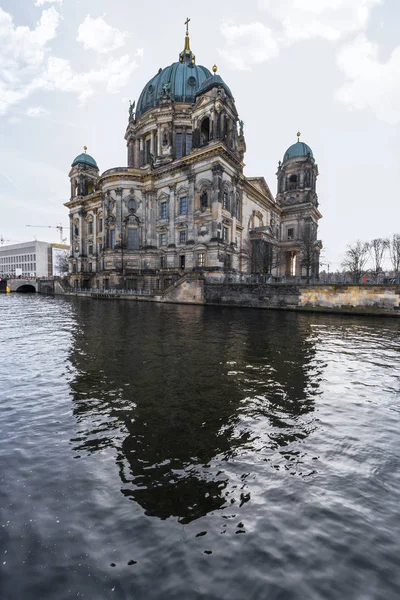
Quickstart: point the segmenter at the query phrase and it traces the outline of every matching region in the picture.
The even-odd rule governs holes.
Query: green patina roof
[[[136,111],[136,116],[139,117],[147,111],[158,105],[163,94],[164,86],[169,86],[168,93],[169,98],[177,102],[193,103],[197,93],[202,83],[207,79],[211,77],[211,72],[206,68],[192,63],[182,62],[176,62],[171,65],[159,71],[145,86],[139,98]]]
[[[195,96],[197,96],[215,87],[223,87],[229,97],[234,98],[230,89],[219,75],[215,74],[204,80],[199,89]]]
[[[75,158],[71,166],[74,167],[75,165],[79,163],[83,163],[93,167],[97,168],[97,164],[94,158],[88,154],[84,153],[82,153]]]
[[[308,145],[303,142],[298,141],[294,144],[288,148],[284,155],[283,162],[293,158],[300,157],[307,157],[308,153],[313,158],[313,153],[311,149]]]

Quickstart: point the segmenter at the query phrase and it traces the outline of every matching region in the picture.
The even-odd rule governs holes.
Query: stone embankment
[[[204,303],[207,305],[236,306],[269,309],[282,309],[289,310],[372,315],[400,317],[400,285],[341,285],[337,284],[321,285],[261,284],[218,284],[214,283],[204,285]]]
[[[269,284],[229,283],[208,282],[198,273],[189,273],[166,289],[145,292],[113,291],[71,291],[64,281],[54,278],[41,282],[38,291],[42,293],[48,293],[90,297],[97,299],[112,299],[134,301],[238,307],[351,314],[400,317],[400,284],[384,285],[362,285],[327,284],[306,285],[285,283]]]

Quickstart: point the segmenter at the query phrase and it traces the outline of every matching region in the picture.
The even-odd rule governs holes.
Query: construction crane
[[[0,235],[0,245],[4,245],[5,242],[19,242],[19,240],[9,240],[4,238],[3,235]]]
[[[41,228],[54,228],[58,230],[60,234],[60,240],[61,244],[65,243],[67,240],[67,238],[64,238],[63,235],[63,230],[68,228],[69,230],[69,227],[60,225],[52,226],[38,226],[26,225],[26,227]]]

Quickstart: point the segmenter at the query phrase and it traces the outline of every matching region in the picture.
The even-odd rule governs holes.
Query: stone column
[[[231,195],[231,206],[232,222],[231,241],[234,245],[236,241],[236,226],[237,222],[236,205],[237,199],[236,192],[236,188],[237,187],[233,186],[233,191]],[[235,245],[236,251],[237,249]]]
[[[186,151],[186,128],[184,125],[182,128],[182,156],[186,156],[187,152]]]
[[[139,168],[140,164],[140,155],[139,140],[137,139],[135,139],[133,143],[134,143],[134,166],[135,168]]]
[[[213,177],[213,181],[211,195],[212,223],[212,233],[211,238],[214,242],[218,237],[218,231],[221,231],[220,235],[222,239],[222,230],[218,230],[218,226],[222,221],[222,197],[221,199],[222,191],[222,183],[223,167],[219,164],[215,164],[212,169]]]
[[[133,166],[134,168],[134,140],[130,139],[128,143],[128,167],[132,168]]]
[[[139,140],[139,166],[143,166],[144,164],[144,141],[142,136]]]
[[[116,198],[115,211],[116,220],[115,227],[115,248],[121,248],[123,243],[122,236],[123,235],[122,228],[122,199],[123,189],[118,187],[115,191]]]
[[[84,212],[82,208],[79,212],[79,255],[82,256],[84,251],[84,236],[85,238],[84,227],[85,225]]]
[[[155,143],[154,145],[155,140],[155,136],[154,131],[151,131],[150,138],[150,151],[153,155],[154,157],[155,151],[155,147],[154,149]]]
[[[169,206],[169,220],[168,243],[168,247],[176,247],[176,241],[175,237],[176,233],[175,228],[176,203],[176,184],[171,184],[169,187],[170,191]]]
[[[194,173],[190,173],[188,177],[189,187],[187,209],[188,207],[188,223],[187,244],[194,244],[195,239],[194,228],[194,206],[195,184],[196,176]]]
[[[75,251],[73,245],[73,217],[72,213],[69,214],[70,224],[70,244],[71,250],[70,254],[73,255]]]
[[[161,124],[158,124],[157,127],[157,156],[161,156],[162,152],[161,147],[162,149],[162,135]]]
[[[97,255],[97,213],[98,209],[95,209],[93,212],[93,254]]]

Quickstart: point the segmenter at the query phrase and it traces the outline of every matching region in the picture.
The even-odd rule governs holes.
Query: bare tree
[[[348,272],[352,279],[353,283],[359,283],[360,279],[365,272],[365,267],[369,257],[369,243],[358,240],[352,245],[348,245],[342,265]]]
[[[400,272],[400,234],[394,234],[390,240],[388,241],[389,253],[391,261],[395,275],[398,275]]]
[[[55,271],[58,275],[62,277],[68,274],[69,268],[69,252],[67,251],[57,252],[55,263],[56,270]]]
[[[312,276],[318,276],[321,244],[317,239],[317,227],[314,223],[310,222],[305,224],[304,230],[300,239],[301,245],[301,262],[302,272],[305,272],[308,284]]]
[[[382,238],[378,238],[373,240],[368,244],[371,258],[372,260],[372,268],[371,272],[376,283],[379,276],[383,270],[382,268],[384,257],[389,245],[389,240]]]
[[[246,249],[250,260],[251,272],[255,274],[259,274],[264,276],[271,275],[274,269],[278,268],[282,264],[283,258],[282,250],[276,245],[261,239],[254,239],[249,241]]]

